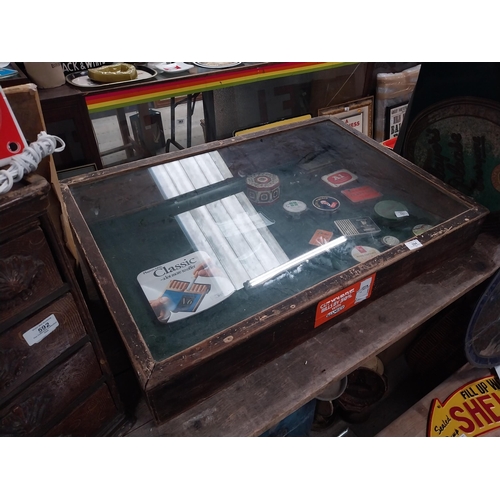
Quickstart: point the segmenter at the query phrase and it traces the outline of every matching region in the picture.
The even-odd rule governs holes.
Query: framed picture
[[[408,102],[404,103],[401,103],[390,107],[386,107],[385,132],[384,135],[384,140],[392,139],[398,136],[408,106]]]
[[[374,97],[372,96],[363,99],[352,101],[329,107],[318,109],[318,116],[332,115],[341,120],[346,124],[350,126],[369,137],[373,137],[373,117]]]

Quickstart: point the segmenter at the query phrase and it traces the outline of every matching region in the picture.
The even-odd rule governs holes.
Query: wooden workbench
[[[345,376],[374,356],[384,351],[458,299],[491,277],[500,267],[500,251],[498,238],[482,233],[471,249],[411,281],[405,285],[370,303],[342,321],[271,362],[244,377],[185,412],[157,427],[144,405],[137,410],[138,421],[129,436],[258,436],[315,397],[331,382]],[[394,426],[393,435],[397,434],[398,428]]]

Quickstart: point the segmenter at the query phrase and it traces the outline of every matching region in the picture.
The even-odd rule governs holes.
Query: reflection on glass
[[[72,187],[72,192],[116,284],[154,358],[164,359],[303,292],[361,263],[368,268],[380,255],[463,212],[465,206],[404,167],[393,157],[383,155],[369,142],[363,141],[328,121],[319,123],[230,144],[216,150],[145,168],[128,170]],[[213,269],[219,270],[217,276],[202,276],[195,271],[202,261],[210,262]],[[297,308],[308,307],[304,300],[319,300],[311,293],[300,295]]]
[[[223,268],[237,290],[242,288],[244,283],[274,269],[288,261],[288,257],[267,227],[265,222],[242,191],[179,214],[176,218],[186,237],[195,249],[205,252],[218,266]],[[172,199],[207,187],[233,177],[218,151],[150,168],[150,172],[165,199]]]

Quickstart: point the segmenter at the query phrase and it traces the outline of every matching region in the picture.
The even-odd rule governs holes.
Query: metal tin
[[[273,204],[280,196],[280,181],[278,176],[274,174],[266,172],[251,175],[246,178],[247,192],[248,198],[254,203],[260,205]]]
[[[299,200],[288,200],[283,205],[284,210],[286,211],[288,215],[295,219],[299,219],[302,214],[307,210],[307,204]]]
[[[320,394],[318,394],[315,398],[321,401],[331,401],[336,399],[340,397],[344,392],[347,387],[348,380],[346,376],[344,378],[336,380],[327,385]]]
[[[407,212],[408,210],[406,206],[399,202],[394,200],[384,200],[377,203],[374,208],[376,214],[385,219],[396,220],[401,219],[396,214],[396,212]]]
[[[425,232],[433,227],[432,225],[424,224],[417,224],[417,225],[413,227],[412,231],[415,236],[418,236]]]
[[[357,245],[351,251],[351,255],[357,262],[363,263],[367,261],[380,254],[380,251],[372,247]]]
[[[401,241],[397,238],[391,235],[387,235],[382,238],[381,239],[382,243],[387,246],[392,247],[398,245],[400,242]]]

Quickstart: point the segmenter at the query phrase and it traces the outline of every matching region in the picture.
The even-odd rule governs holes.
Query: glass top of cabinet
[[[198,154],[164,155],[153,158],[135,168],[118,169],[109,175],[97,176],[69,184],[71,193],[142,336],[155,359],[165,359],[274,305],[295,296],[352,267],[379,257],[385,252],[463,212],[469,207],[458,197],[452,195],[399,157],[330,118],[320,118],[271,132],[210,144]]]

